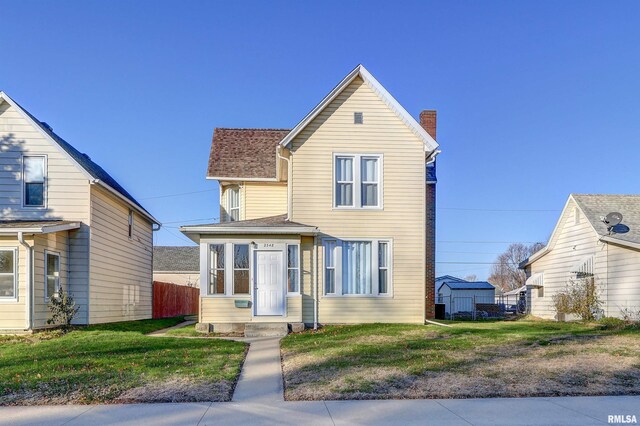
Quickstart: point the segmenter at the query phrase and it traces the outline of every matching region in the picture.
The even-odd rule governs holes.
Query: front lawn
[[[245,333],[202,333],[195,330],[195,325],[187,325],[187,326],[174,329],[167,331],[166,335],[170,336],[191,337],[207,338],[216,337],[243,337]]]
[[[246,351],[245,343],[228,341],[149,337],[143,334],[178,324],[183,318],[136,321],[98,325],[80,328],[63,335],[58,332],[47,332],[26,336],[0,338],[0,405],[60,404],[73,403],[219,401],[230,400]]]
[[[344,326],[327,326],[318,331],[290,335],[283,339],[281,346],[286,400],[420,398],[453,398],[640,394],[640,328],[609,330],[600,325],[523,320],[505,322],[458,322],[450,328],[433,326],[379,324]]]

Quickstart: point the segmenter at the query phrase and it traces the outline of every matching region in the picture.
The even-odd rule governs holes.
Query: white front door
[[[256,260],[255,265],[255,281],[256,285],[254,294],[255,296],[255,315],[284,315],[285,311],[284,279],[283,274],[283,252],[279,251],[261,251],[259,250],[255,252]]]

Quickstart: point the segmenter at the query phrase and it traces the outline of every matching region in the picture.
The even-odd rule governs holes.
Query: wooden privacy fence
[[[190,287],[155,281],[153,283],[153,319],[162,318],[174,317],[182,315],[192,315],[198,313],[199,299],[199,288]]]

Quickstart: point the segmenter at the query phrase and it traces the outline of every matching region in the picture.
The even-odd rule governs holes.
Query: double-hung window
[[[249,294],[249,244],[233,244],[233,294]]]
[[[48,300],[52,297],[57,296],[60,289],[60,256],[55,253],[45,251],[45,300]]]
[[[300,268],[299,245],[295,244],[288,244],[287,247],[287,258],[288,286],[288,293],[300,293]]]
[[[130,240],[133,236],[134,216],[134,214],[132,210],[129,210],[128,217],[128,237]]]
[[[46,195],[45,194],[46,162],[44,156],[23,156],[23,168],[22,172],[23,178],[23,207],[44,207]]]
[[[210,275],[209,281],[208,294],[210,295],[221,294],[225,293],[225,244],[210,244],[209,276]]]
[[[228,197],[227,201],[228,205],[228,215],[229,221],[238,221],[240,218],[240,192],[239,187],[232,187],[228,189]]]
[[[382,207],[381,199],[382,183],[381,175],[382,155],[336,154],[334,158],[334,208],[356,208],[361,209]]]
[[[5,299],[16,299],[17,297],[16,293],[17,283],[16,277],[17,251],[14,249],[0,249],[0,300]]]
[[[365,240],[355,241],[325,240],[324,244],[325,256],[324,268],[325,290],[325,295],[341,295],[386,296],[391,294],[391,259],[390,240]]]

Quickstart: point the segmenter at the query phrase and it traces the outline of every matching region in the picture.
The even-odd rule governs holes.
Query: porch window
[[[325,240],[325,295],[361,296],[391,296],[391,242],[387,240],[365,240],[361,241],[339,240]]]
[[[45,179],[46,175],[45,166],[45,156],[23,156],[23,207],[45,207]]]
[[[45,251],[45,301],[48,301],[52,297],[57,296],[60,289],[60,256],[55,253]]]
[[[228,211],[229,221],[238,221],[240,218],[240,200],[239,187],[232,187],[228,189]]]
[[[210,244],[210,277],[208,294],[212,295],[217,294],[225,294],[225,248],[224,244]]]
[[[0,249],[0,299],[16,299],[16,294],[17,281],[16,278],[16,249]]]
[[[233,294],[249,294],[249,244],[234,244],[233,247],[234,258],[233,279]]]
[[[288,293],[300,293],[300,268],[299,245],[295,244],[290,244],[292,245],[287,245],[287,254],[288,258],[287,262],[288,274]]]

